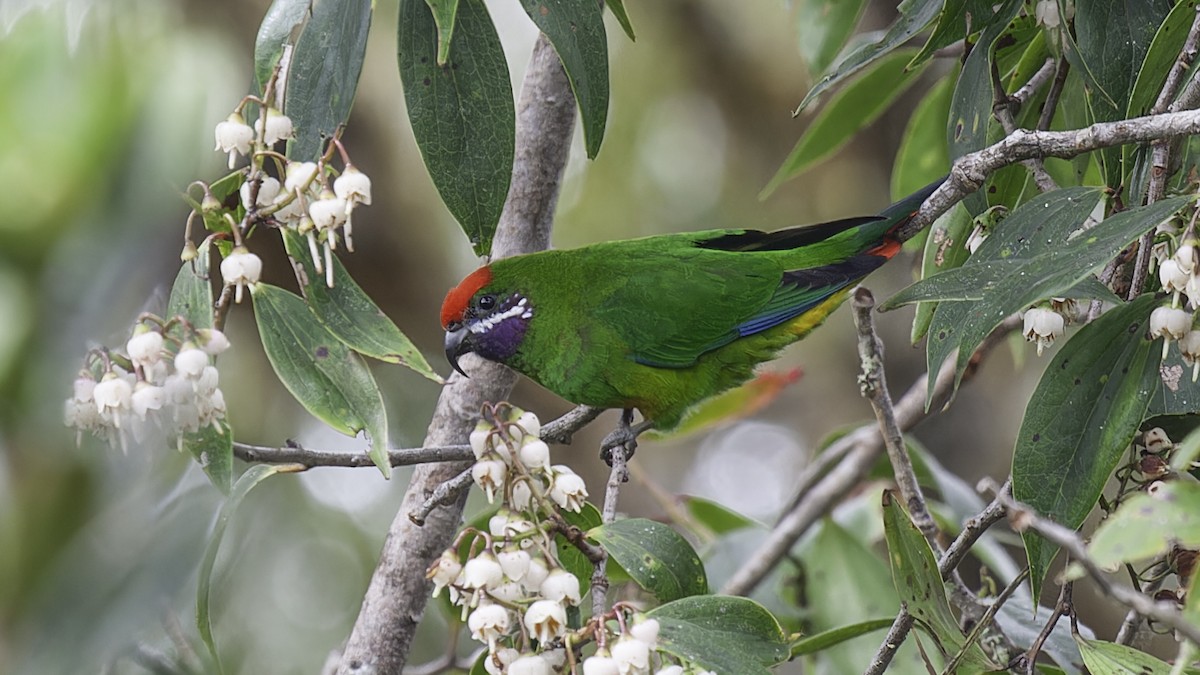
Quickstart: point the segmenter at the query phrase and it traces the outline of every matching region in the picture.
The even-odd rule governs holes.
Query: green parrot
[[[497,260],[474,271],[447,294],[440,313],[448,362],[463,375],[457,357],[470,352],[511,367],[570,402],[604,408],[638,409],[645,420],[639,428],[673,429],[697,403],[751,379],[755,367],[814,329],[844,300],[850,288],[901,250],[893,234],[941,183],[941,179],[885,209],[881,214],[771,232],[727,229],[663,235],[589,245],[576,249],[546,251]]]

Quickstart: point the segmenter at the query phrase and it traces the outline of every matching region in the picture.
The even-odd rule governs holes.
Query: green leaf
[[[798,46],[811,74],[815,75],[827,69],[852,34],[866,4],[865,0],[800,0],[797,4],[794,21]]]
[[[206,548],[199,570],[199,579],[197,588],[196,609],[197,628],[203,641],[207,647],[217,673],[223,673],[212,631],[211,612],[211,590],[216,559],[225,531],[234,513],[249,492],[262,481],[277,473],[294,471],[300,469],[295,465],[273,465],[259,464],[252,466],[239,478],[219,512],[210,540]]]
[[[579,107],[587,154],[593,160],[598,153],[604,134],[609,104],[609,79],[607,46],[601,5],[596,2],[580,2],[576,0],[521,0],[526,12],[554,46],[566,72]]]
[[[1079,527],[1096,502],[1104,486],[1141,423],[1158,375],[1158,352],[1145,334],[1150,312],[1158,301],[1149,293],[1132,302],[1114,308],[1080,330],[1050,362],[1029,401],[1014,451],[1012,475],[1014,497],[1035,509],[1039,514],[1072,529]],[[1023,535],[1030,566],[1032,589],[1038,590],[1058,549],[1029,531]]]
[[[586,591],[594,569],[593,563],[561,534],[555,534],[556,549],[563,568],[577,577],[581,585],[581,590]],[[560,512],[566,522],[586,532],[603,524],[601,515],[594,505],[585,502],[579,513],[564,510]]]
[[[1118,644],[1099,640],[1089,640],[1077,637],[1076,639],[1085,665],[1092,675],[1128,675],[1133,672],[1142,675],[1169,675],[1171,668],[1168,664],[1146,653],[1133,648]]]
[[[1160,376],[1159,384],[1151,399],[1147,415],[1149,417],[1164,415],[1188,415],[1200,412],[1200,382],[1192,381],[1193,366],[1184,363],[1177,343],[1173,343],[1169,350],[1167,357],[1163,359],[1160,365]]]
[[[791,658],[818,652],[851,639],[890,627],[895,619],[890,617],[865,621],[840,627],[809,636],[794,643],[791,648]]]
[[[878,40],[859,45],[842,56],[827,74],[820,79],[808,93],[797,108],[794,114],[798,114],[826,90],[896,49],[923,30],[938,16],[942,6],[942,0],[906,0],[897,7],[900,14],[896,21]]]
[[[327,330],[356,352],[387,362],[405,366],[435,382],[442,383],[443,379],[434,372],[424,357],[399,329],[354,281],[336,256],[332,256],[334,287],[327,287],[325,274],[317,273],[311,251],[305,238],[289,228],[282,231],[288,256],[292,259],[302,293],[313,313]]]
[[[588,533],[588,537],[597,541],[608,553],[612,560],[621,566],[638,585],[665,602],[709,592],[704,566],[695,551],[675,530],[664,524],[641,518],[630,518],[593,528]]]
[[[312,15],[296,42],[288,69],[284,111],[294,122],[295,138],[289,144],[288,157],[301,161],[314,160],[322,154],[326,140],[332,137],[346,121],[352,106],[365,54],[367,37],[372,17],[372,0],[325,1],[312,3]]]
[[[991,70],[993,46],[1021,7],[1019,0],[1009,0],[997,12],[968,55],[959,76],[952,100],[948,131],[948,138],[951,158],[956,159],[987,146],[988,127],[992,120],[992,110],[994,98]]]
[[[503,49],[483,0],[460,0],[452,42],[452,59],[444,66],[437,66],[437,27],[424,0],[401,0],[398,36],[398,61],[408,114],[415,138],[430,175],[449,211],[459,222],[478,255],[487,254],[509,189],[515,142],[515,115],[508,69]]]
[[[934,85],[916,107],[905,130],[893,167],[891,189],[893,197],[897,201],[927,185],[945,173],[949,160],[945,129],[954,82],[952,74],[947,74]]]
[[[607,6],[617,20],[628,37],[632,41],[636,40],[635,34],[630,20],[624,6],[624,0],[605,0]]]
[[[1161,484],[1153,496],[1142,491],[1129,496],[1114,513],[1102,522],[1095,532],[1088,547],[1089,554],[1098,565],[1115,571],[1121,563],[1141,561],[1168,552],[1173,545],[1194,549],[1200,547],[1200,484],[1188,481],[1170,481]]]
[[[444,66],[448,61],[452,40],[453,32],[459,4],[459,0],[424,0],[431,10],[437,30],[438,36],[437,66]]]
[[[967,646],[966,637],[962,632],[947,600],[944,584],[932,551],[920,532],[891,492],[886,490],[883,497],[884,524],[895,589],[916,621],[916,625],[929,635],[943,656],[953,656],[967,648],[959,664],[969,670],[993,670],[997,668],[976,642]]]
[[[924,68],[906,71],[906,65],[913,54],[913,50],[902,50],[881,59],[860,77],[837,93],[814,119],[775,175],[764,189],[762,196],[768,195],[784,182],[799,175],[820,161],[830,156],[849,141],[855,133],[875,120],[916,80]]]
[[[185,193],[185,200],[197,213],[202,214],[204,225],[208,231],[216,233],[228,233],[232,230],[229,221],[224,217],[227,213],[233,217],[235,222],[240,221],[245,212],[241,204],[239,190],[246,177],[245,171],[237,170],[210,184],[208,189],[223,208],[205,213],[201,204]],[[219,239],[218,244],[222,243]]]
[[[790,653],[784,633],[775,617],[761,605],[746,598],[726,596],[697,596],[674,600],[651,610],[646,614],[660,623],[658,649],[709,670],[720,673],[737,673],[741,675],[766,675],[770,672],[767,667],[786,660]]]
[[[306,22],[312,2],[308,0],[274,0],[266,13],[257,33],[254,56],[254,67],[258,93],[262,94],[287,45],[294,45],[296,39]]]
[[[707,499],[691,496],[683,497],[684,505],[691,517],[718,536],[746,528],[761,527],[761,524],[718,503]]]
[[[207,240],[197,248],[197,256],[191,261],[183,263],[174,282],[169,299],[166,318],[182,317],[196,329],[205,329],[212,328],[214,324],[214,299],[210,274],[210,246]],[[174,334],[177,339],[183,340],[190,338],[190,334],[185,334],[182,328]]]
[[[971,255],[966,247],[966,241],[974,227],[974,221],[961,201],[941,216],[931,225],[923,252],[921,272],[921,278],[926,279],[940,272],[959,268]],[[937,302],[920,302],[917,307],[909,340],[914,345],[928,333],[937,306]],[[964,295],[971,291],[972,287],[964,288]]]
[[[222,493],[229,494],[232,483],[233,465],[233,437],[232,430],[228,422],[222,418],[215,427],[210,424],[195,432],[184,433],[181,440],[183,448],[190,453],[212,482]]]
[[[938,51],[961,41],[968,36],[977,33],[989,25],[996,15],[993,11],[993,2],[989,0],[947,0],[938,18],[938,22],[925,44],[913,60],[914,65],[922,63],[931,58]]]
[[[352,436],[365,431],[370,446],[369,455],[386,478],[391,474],[388,456],[387,417],[380,392],[370,371],[360,357],[315,320],[306,303],[299,297],[283,289],[263,283],[252,285],[255,315],[264,350],[277,376],[300,404],[313,415],[341,433]]]
[[[651,430],[642,435],[646,438],[657,440],[682,437],[703,431],[711,430],[733,421],[753,415],[774,401],[784,389],[800,379],[801,373],[799,369],[784,372],[764,371],[742,385],[707,399],[692,409],[680,424],[668,431]]]

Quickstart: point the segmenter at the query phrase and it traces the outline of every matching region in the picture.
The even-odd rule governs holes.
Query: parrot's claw
[[[621,421],[616,429],[606,436],[601,444],[601,458],[611,467],[613,463],[613,450],[618,447],[624,447],[624,458],[627,462],[635,453],[637,446],[637,439],[639,435],[654,425],[650,420],[644,420],[637,424],[632,424],[633,415],[632,410],[625,410],[622,415]]]

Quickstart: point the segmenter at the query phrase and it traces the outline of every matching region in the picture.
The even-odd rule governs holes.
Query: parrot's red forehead
[[[474,271],[448,292],[441,309],[440,319],[443,328],[448,327],[450,323],[462,320],[471,298],[493,278],[489,267],[485,266]]]

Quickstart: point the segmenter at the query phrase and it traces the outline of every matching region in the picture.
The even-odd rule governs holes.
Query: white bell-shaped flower
[[[220,268],[223,280],[226,286],[235,286],[235,302],[241,302],[243,295],[243,289],[258,282],[262,272],[262,261],[257,255],[250,252],[244,247],[236,247],[221,263]]]
[[[524,614],[524,624],[527,630],[543,645],[562,635],[566,629],[566,616],[564,607],[560,603],[550,600],[540,600],[531,604]]]
[[[1053,344],[1056,338],[1061,337],[1065,332],[1065,321],[1062,315],[1044,307],[1035,307],[1026,311],[1023,318],[1024,334],[1027,340],[1036,342],[1038,356],[1042,354],[1045,347]]]

